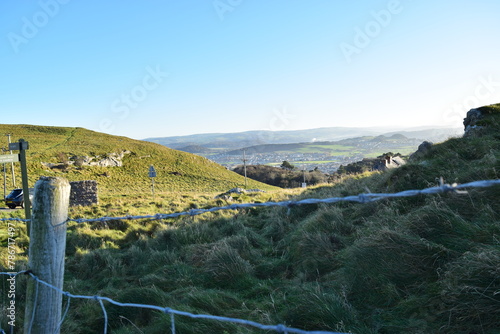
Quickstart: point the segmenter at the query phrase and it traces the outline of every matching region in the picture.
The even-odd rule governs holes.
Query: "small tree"
[[[295,167],[287,161],[283,161],[283,162],[280,166],[281,168],[289,170],[293,170]]]
[[[337,173],[341,175],[342,174],[347,174],[347,171],[345,167],[346,166],[340,165],[337,170]]]

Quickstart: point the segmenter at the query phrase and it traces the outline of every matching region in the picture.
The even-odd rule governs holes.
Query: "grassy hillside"
[[[198,156],[170,149],[157,144],[90,131],[82,128],[71,128],[25,125],[0,125],[0,134],[12,133],[12,141],[17,141],[22,138],[29,142],[30,147],[27,153],[29,167],[30,187],[42,175],[66,177],[69,181],[92,179],[98,181],[101,195],[124,194],[136,194],[150,191],[151,181],[148,175],[148,167],[153,164],[157,172],[155,183],[157,192],[182,191],[210,192],[219,191],[224,191],[244,184],[244,178],[208,160]],[[119,154],[124,151],[131,151],[123,157],[123,167],[108,167],[86,166],[77,167],[78,163],[72,164],[79,158],[86,156],[92,156],[101,159],[113,153]],[[43,167],[42,162],[55,164],[69,162],[66,167],[56,168]],[[270,187],[251,181],[248,187],[270,189]],[[4,137],[5,144],[1,146],[7,147],[7,138]],[[20,176],[18,172],[17,179],[20,186]],[[9,172],[9,177],[8,184],[12,185]],[[18,163],[16,170],[19,171]]]
[[[118,301],[160,305],[191,312],[242,318],[268,324],[282,323],[306,330],[328,330],[359,334],[440,333],[499,333],[500,301],[500,186],[469,190],[467,194],[448,193],[387,200],[364,204],[344,203],[328,205],[311,205],[229,211],[182,219],[151,222],[113,221],[106,224],[69,224],[65,289],[77,294],[108,296]],[[486,109],[488,116],[480,123],[486,126],[480,137],[455,138],[434,146],[425,156],[398,169],[382,173],[368,174],[345,180],[339,184],[308,189],[295,199],[354,195],[365,192],[394,192],[437,185],[441,176],[448,183],[500,178],[500,104]],[[166,333],[170,327],[170,316],[159,312],[116,307],[106,304],[111,333]],[[99,302],[73,300],[61,331],[78,334],[102,332],[103,316]],[[219,322],[197,320],[176,316],[177,332],[182,333],[262,333],[253,329]],[[19,300],[23,298],[25,280],[23,276],[18,282]],[[20,251],[27,247],[20,235]],[[21,259],[17,269],[26,268]]]

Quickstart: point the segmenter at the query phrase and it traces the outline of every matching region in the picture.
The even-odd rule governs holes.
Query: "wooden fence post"
[[[66,239],[66,222],[68,215],[70,184],[65,178],[52,177],[41,177],[35,185],[31,223],[28,267],[38,278],[61,289],[63,288],[64,266]],[[24,333],[38,334],[59,333],[58,327],[61,319],[62,294],[31,279],[28,282],[24,328]]]

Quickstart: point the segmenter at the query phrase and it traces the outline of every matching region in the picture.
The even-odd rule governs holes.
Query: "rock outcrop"
[[[89,157],[87,156],[83,157],[82,166],[88,166],[111,167],[121,167],[123,164],[122,160],[125,155],[131,154],[131,152],[127,150],[117,153],[111,153],[107,154],[107,156],[102,158],[98,156],[96,157]]]
[[[416,152],[412,153],[409,158],[410,161],[413,161],[422,157],[426,155],[430,149],[432,147],[433,143],[428,141],[423,141],[419,146]]]
[[[464,137],[467,137],[476,135],[480,135],[483,129],[483,126],[478,125],[477,123],[485,117],[479,109],[472,109],[467,112],[466,117],[463,122],[464,126]]]
[[[55,163],[48,163],[42,162],[43,166],[53,169],[59,169],[64,170],[71,166],[75,166],[79,167],[86,166],[111,167],[119,167],[123,166],[123,158],[127,155],[133,153],[127,150],[125,150],[119,153],[107,153],[104,157],[100,156],[73,156],[65,162]]]

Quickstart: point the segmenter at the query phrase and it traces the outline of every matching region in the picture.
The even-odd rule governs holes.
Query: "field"
[[[379,155],[389,151],[398,152],[402,154],[408,154],[414,152],[422,140],[418,140],[405,138],[397,138],[393,139],[380,136],[378,137],[365,137],[353,138],[336,142],[299,143],[293,144],[273,144],[252,146],[246,149],[247,154],[326,154],[332,156],[349,156],[358,154],[362,154],[366,156],[371,155]],[[242,150],[229,151],[227,155],[242,155]],[[208,153],[206,156],[210,156]]]

